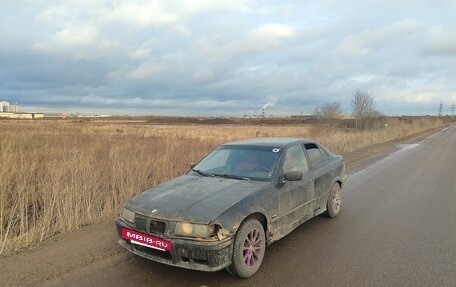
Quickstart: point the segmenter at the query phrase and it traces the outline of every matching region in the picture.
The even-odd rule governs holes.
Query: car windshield
[[[268,181],[271,179],[273,171],[281,150],[277,148],[252,146],[221,146],[213,151],[197,164],[193,169],[203,175],[214,176],[222,176],[242,179],[243,178],[262,181]]]

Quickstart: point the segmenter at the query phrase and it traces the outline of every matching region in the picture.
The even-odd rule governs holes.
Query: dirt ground
[[[117,244],[117,236],[113,220],[102,224],[88,226],[73,232],[56,236],[37,247],[20,253],[0,258],[0,286],[32,286],[43,285],[56,279],[63,275],[75,272],[81,272],[86,268],[91,268],[108,261],[114,264],[121,261],[125,257],[126,252]],[[350,153],[345,156],[348,175],[360,170],[396,150],[400,144],[405,144],[419,141],[435,131],[430,131],[423,134],[402,140],[374,146],[361,151]]]

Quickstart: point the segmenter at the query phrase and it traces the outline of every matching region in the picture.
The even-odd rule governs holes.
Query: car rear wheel
[[[336,217],[339,213],[341,208],[342,198],[342,194],[340,185],[338,183],[334,183],[329,194],[327,202],[327,208],[326,215],[331,218],[332,218]]]
[[[249,219],[243,223],[236,235],[234,241],[232,265],[226,269],[232,275],[243,278],[248,278],[254,275],[260,267],[264,257],[265,249],[265,234],[263,226],[260,222],[255,219]]]

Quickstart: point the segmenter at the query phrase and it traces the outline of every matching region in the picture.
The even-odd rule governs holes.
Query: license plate
[[[121,232],[122,238],[128,240],[133,243],[147,247],[164,251],[170,251],[172,246],[171,242],[154,237],[149,235],[132,230],[126,228],[122,228]]]

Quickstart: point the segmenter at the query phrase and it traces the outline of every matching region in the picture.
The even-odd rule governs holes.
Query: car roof
[[[260,146],[273,147],[284,148],[297,143],[314,143],[314,141],[302,138],[252,138],[254,139],[249,139],[241,140],[230,142],[223,144],[224,146],[229,145],[235,145],[256,146]]]

